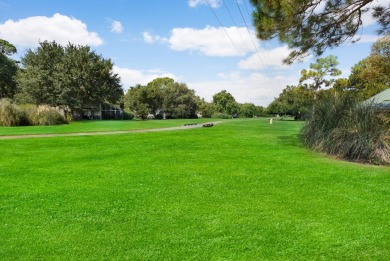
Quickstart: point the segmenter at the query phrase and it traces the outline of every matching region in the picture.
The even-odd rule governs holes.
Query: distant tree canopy
[[[307,112],[309,107],[314,105],[317,99],[320,100],[342,96],[354,97],[358,101],[363,101],[390,87],[390,33],[379,39],[372,46],[370,55],[353,66],[349,78],[334,78],[342,73],[335,67],[338,63],[335,57],[331,56],[324,58],[317,59],[317,63],[311,64],[309,70],[302,70],[300,82],[299,86],[287,86],[277,98],[269,105],[267,109],[270,114],[283,113],[295,115],[298,112]],[[320,89],[324,87],[330,88]]]
[[[16,47],[7,41],[2,39],[0,39],[0,53],[6,55],[11,55],[17,53],[17,51]]]
[[[350,90],[354,91],[359,100],[363,100],[367,99],[380,92],[390,87],[390,33],[384,37],[380,38],[371,48],[371,54],[366,58],[357,63],[352,69],[352,72],[349,78],[349,82]]]
[[[301,59],[310,53],[320,56],[327,48],[336,47],[348,41],[351,41],[363,24],[362,15],[367,12],[372,11],[372,15],[376,18],[381,27],[378,33],[385,34],[390,30],[390,6],[378,6],[370,10],[366,6],[375,0],[269,0],[250,0],[255,8],[253,15],[253,21],[257,31],[257,36],[262,40],[269,40],[277,37],[283,43],[287,43],[289,47],[293,50],[284,62],[288,64]]]
[[[239,108],[238,104],[232,94],[231,94],[225,90],[222,91],[214,95],[213,96],[213,102],[215,105],[215,111],[217,112],[231,115],[238,114],[239,110]]]
[[[341,75],[341,71],[335,67],[338,65],[337,57],[331,55],[327,57],[323,58],[318,58],[316,63],[310,63],[310,70],[303,69],[301,72],[300,84],[306,81],[310,81],[309,85],[308,85],[313,92],[313,100],[312,113],[315,114],[315,107],[317,100],[317,94],[320,88],[325,87],[330,87],[335,81],[335,77]]]
[[[10,59],[8,56],[13,54],[17,52],[16,48],[12,44],[5,40],[1,39],[0,40],[0,94],[0,98],[13,98],[16,92],[17,87],[15,78],[19,68],[14,60]]]
[[[297,86],[287,86],[277,98],[269,105],[267,109],[269,113],[274,114],[286,114],[295,116],[299,118],[303,117],[308,114],[312,106],[314,101],[313,96],[314,96],[313,89],[309,85],[305,84],[301,84]]]
[[[112,72],[113,65],[111,61],[103,58],[90,49],[88,46],[77,46],[70,43],[64,47],[54,42],[49,42],[45,41],[40,43],[39,47],[35,50],[29,49],[26,54],[22,59],[23,69],[19,72],[18,79],[18,83],[20,90],[19,98],[38,104],[45,104],[53,106],[62,105],[67,105],[73,110],[82,108],[86,106],[96,106],[106,102],[109,103],[116,103],[121,97],[124,94],[120,84],[120,77]]]
[[[167,77],[162,78],[156,78],[145,86],[139,85],[130,88],[125,95],[125,107],[136,112],[136,115],[140,118],[144,118],[149,114],[150,114],[157,118],[163,118],[164,116],[168,118],[191,118],[196,117],[196,113],[199,100],[194,91],[188,88],[186,84],[176,82],[172,79]]]

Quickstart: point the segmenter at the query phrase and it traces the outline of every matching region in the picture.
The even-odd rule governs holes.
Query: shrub
[[[230,119],[233,117],[230,115],[226,114],[217,112],[217,113],[212,114],[211,118],[224,119]]]
[[[383,114],[379,113],[370,105],[357,104],[352,96],[347,95],[342,96],[330,97],[319,101],[316,106],[315,114],[311,116],[309,120],[303,129],[303,135],[305,144],[310,148],[346,159],[354,161],[385,164],[390,164],[390,126],[388,118]]]
[[[128,110],[124,110],[123,113],[123,119],[126,120],[130,120],[134,119],[135,116],[133,112],[132,114],[132,112]]]
[[[30,121],[31,121],[33,125],[56,125],[69,123],[67,121],[63,115],[59,113],[59,111],[51,107],[45,105],[41,105],[36,108],[35,112],[30,113]]]
[[[13,126],[28,125],[28,121],[26,116],[20,108],[10,100],[8,99],[1,99],[0,102],[0,126]]]

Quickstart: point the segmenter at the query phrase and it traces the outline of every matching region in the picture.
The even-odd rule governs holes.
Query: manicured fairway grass
[[[98,120],[94,121],[89,120],[83,121],[76,121],[69,124],[50,126],[31,126],[9,127],[0,127],[0,136],[11,135],[36,134],[44,134],[67,133],[89,132],[112,131],[134,130],[139,129],[147,129],[180,126],[186,123],[202,123],[210,121],[210,119],[186,119],[184,120],[147,120],[143,121],[139,120],[120,120],[102,121]]]
[[[9,140],[0,140],[0,259],[9,260],[72,260],[76,259],[153,260],[210,260],[390,260],[390,168],[342,162],[319,155],[302,147],[297,135],[303,123],[277,120],[272,126],[266,120],[252,119],[248,120],[229,120],[211,128],[203,128],[180,131],[103,136],[67,137]]]

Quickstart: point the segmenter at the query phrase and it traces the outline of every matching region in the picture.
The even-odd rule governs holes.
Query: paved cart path
[[[197,128],[201,128],[205,124],[211,124],[215,125],[220,123],[223,121],[212,122],[202,123],[194,125],[182,126],[162,128],[148,129],[127,130],[121,131],[105,131],[91,132],[69,133],[47,134],[34,134],[18,135],[14,135],[0,136],[0,140],[3,139],[21,139],[33,138],[56,137],[67,137],[84,136],[107,135],[125,134],[132,133],[137,133],[156,132],[165,131],[180,130],[184,130]]]

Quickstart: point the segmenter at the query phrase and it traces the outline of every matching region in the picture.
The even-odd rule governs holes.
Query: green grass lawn
[[[0,127],[0,136],[13,135],[36,134],[46,134],[67,133],[90,132],[113,131],[134,130],[143,129],[162,128],[180,126],[186,123],[202,123],[210,121],[210,119],[185,119],[181,120],[147,120],[143,121],[139,120],[111,120],[104,121],[96,120],[76,121],[69,124],[49,126],[31,126],[9,127]]]
[[[290,121],[276,121],[271,125],[264,119],[226,120],[217,126],[180,131],[94,136],[0,140],[0,259],[5,260],[90,260],[103,259],[126,260],[184,260],[374,260],[390,260],[390,167],[361,165],[332,159],[304,149],[297,136],[303,123]],[[163,121],[150,121],[150,126]]]

